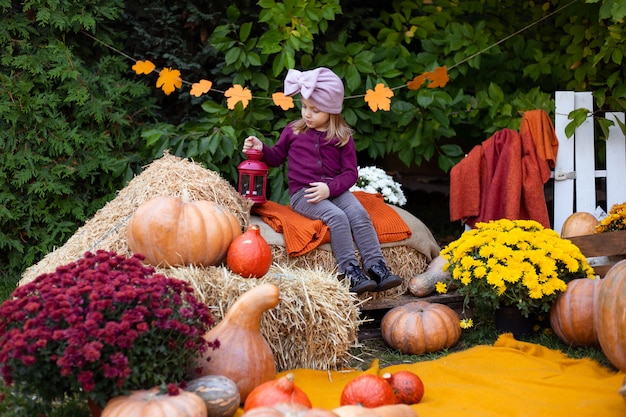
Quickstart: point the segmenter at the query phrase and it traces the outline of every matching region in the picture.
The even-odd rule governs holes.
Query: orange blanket
[[[525,112],[522,118],[520,129],[520,136],[528,135],[532,138],[539,160],[544,161],[548,164],[549,168],[554,168],[556,163],[556,158],[558,151],[558,139],[552,122],[547,113],[542,110],[533,110]],[[542,175],[546,175],[545,169],[543,169]],[[548,168],[547,175],[549,179],[550,172]]]
[[[481,144],[474,147],[466,157],[453,167],[450,173],[450,217],[451,221],[462,220],[472,227],[478,222],[485,222],[505,218],[513,220],[520,219],[534,220],[549,228],[550,224],[543,186],[550,176],[549,165],[553,163],[559,145],[551,121],[543,110],[525,112],[522,122],[521,134],[510,129],[502,129]]]
[[[316,248],[322,244],[330,242],[330,234],[328,226],[320,220],[312,220],[293,211],[290,206],[268,201],[265,204],[253,207],[252,212],[260,217],[277,232],[284,234],[285,246],[288,256],[300,256]],[[397,212],[385,203],[383,197],[379,194],[374,194],[357,191],[353,193],[369,213],[381,243],[400,241],[411,237],[411,230]]]
[[[288,370],[279,374],[294,373],[295,382],[310,398],[313,406],[331,409],[339,406],[342,389],[351,380],[365,372],[380,375],[401,370],[409,370],[418,374],[424,383],[425,393],[421,402],[411,406],[420,417],[446,417],[457,416],[480,417],[621,417],[626,416],[626,402],[618,392],[626,375],[622,372],[615,372],[601,366],[591,359],[571,359],[561,352],[536,344],[516,340],[509,334],[502,334],[493,346],[480,345],[430,361],[400,364],[380,369],[378,361],[374,361],[366,371],[351,370],[329,371],[306,369]]]

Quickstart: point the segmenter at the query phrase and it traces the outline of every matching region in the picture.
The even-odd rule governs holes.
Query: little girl
[[[332,250],[338,265],[338,270],[349,283],[351,291],[358,294],[368,291],[380,291],[389,289],[402,283],[402,279],[389,271],[384,260],[377,235],[368,213],[357,199],[349,190],[358,180],[356,152],[351,130],[341,115],[344,87],[339,77],[329,69],[321,67],[310,71],[289,70],[284,83],[284,95],[289,96],[301,93],[301,119],[291,122],[282,132],[278,141],[273,147],[263,144],[258,138],[251,136],[245,139],[243,147],[244,152],[252,148],[263,152],[263,159],[269,166],[277,167],[288,159],[288,180],[291,206],[294,211],[312,219],[320,219],[329,227]],[[361,257],[367,276],[359,265],[354,249],[355,243]]]

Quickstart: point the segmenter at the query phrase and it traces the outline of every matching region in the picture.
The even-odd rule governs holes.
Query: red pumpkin
[[[557,336],[566,343],[573,346],[589,346],[598,345],[598,337],[596,328],[595,309],[596,301],[599,287],[602,281],[598,279],[582,278],[570,281],[567,285],[567,289],[558,296],[553,305],[550,312],[550,323],[552,328]]]
[[[294,376],[291,372],[277,379],[266,382],[254,388],[247,397],[244,404],[244,412],[254,408],[263,407],[271,407],[278,403],[297,404],[301,404],[309,408],[312,407],[311,401],[305,392],[294,384]]]
[[[347,383],[342,392],[340,402],[341,406],[348,405],[359,405],[368,408],[373,408],[385,405],[392,405],[397,403],[395,394],[390,384],[383,378],[377,375],[371,374],[362,374]]]
[[[419,403],[423,397],[424,393],[424,386],[420,377],[411,371],[405,370],[394,373],[385,373],[383,376],[391,386],[394,391],[398,403],[406,404],[410,405]]]
[[[251,224],[244,233],[233,240],[228,249],[226,261],[228,268],[233,272],[245,278],[259,278],[265,275],[268,271],[272,262],[272,254],[270,246],[260,233],[259,225]]]

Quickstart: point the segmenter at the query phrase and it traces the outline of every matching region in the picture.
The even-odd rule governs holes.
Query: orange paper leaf
[[[446,67],[441,67],[435,68],[433,72],[428,73],[428,78],[431,82],[429,83],[427,87],[430,88],[444,87],[449,80],[449,78]]]
[[[426,79],[426,74],[422,74],[417,76],[412,80],[407,83],[407,87],[411,90],[417,90],[425,83]]]
[[[283,92],[278,92],[272,94],[273,101],[275,105],[280,107],[285,111],[289,109],[294,107],[294,105],[292,97],[285,96]]]
[[[144,61],[138,60],[132,67],[132,68],[136,73],[137,74],[149,74],[155,69],[155,65],[150,61],[148,60]]]
[[[394,96],[393,92],[390,88],[386,87],[381,83],[376,85],[374,90],[369,89],[366,93],[365,100],[368,104],[371,110],[375,112],[379,109],[387,111],[391,110],[390,109],[390,98]]]
[[[179,75],[181,75],[179,70],[174,70],[170,68],[164,68],[159,72],[159,76],[156,84],[157,88],[162,88],[163,92],[167,95],[171,94],[176,88],[180,88],[182,85],[182,80]]]
[[[211,88],[212,86],[212,82],[204,79],[203,79],[196,83],[193,83],[192,86],[190,93],[192,96],[199,97],[203,94],[207,93]]]
[[[244,88],[240,85],[237,84],[227,90],[224,94],[227,98],[227,105],[228,109],[233,110],[238,102],[241,102],[245,109],[252,97],[251,90]]]

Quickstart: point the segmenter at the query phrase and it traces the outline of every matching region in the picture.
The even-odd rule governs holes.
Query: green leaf
[[[570,138],[574,136],[576,129],[579,125],[575,121],[571,121],[573,122],[568,123],[565,128],[565,133],[567,138]]]
[[[464,151],[463,150],[459,145],[455,144],[445,144],[440,146],[439,147],[441,153],[447,156],[454,158],[462,157],[464,155]]]
[[[241,25],[239,33],[240,41],[245,42],[248,38],[251,32],[252,27],[252,23],[250,22],[246,22]]]
[[[609,133],[609,127],[616,125],[613,121],[605,118],[598,118],[597,121],[599,126],[600,126],[604,140],[608,139]]]
[[[230,65],[234,63],[238,60],[242,53],[242,49],[235,47],[228,50],[225,55],[225,60],[228,65]]]
[[[626,124],[623,122],[618,118],[615,119],[623,134],[626,136]]]

